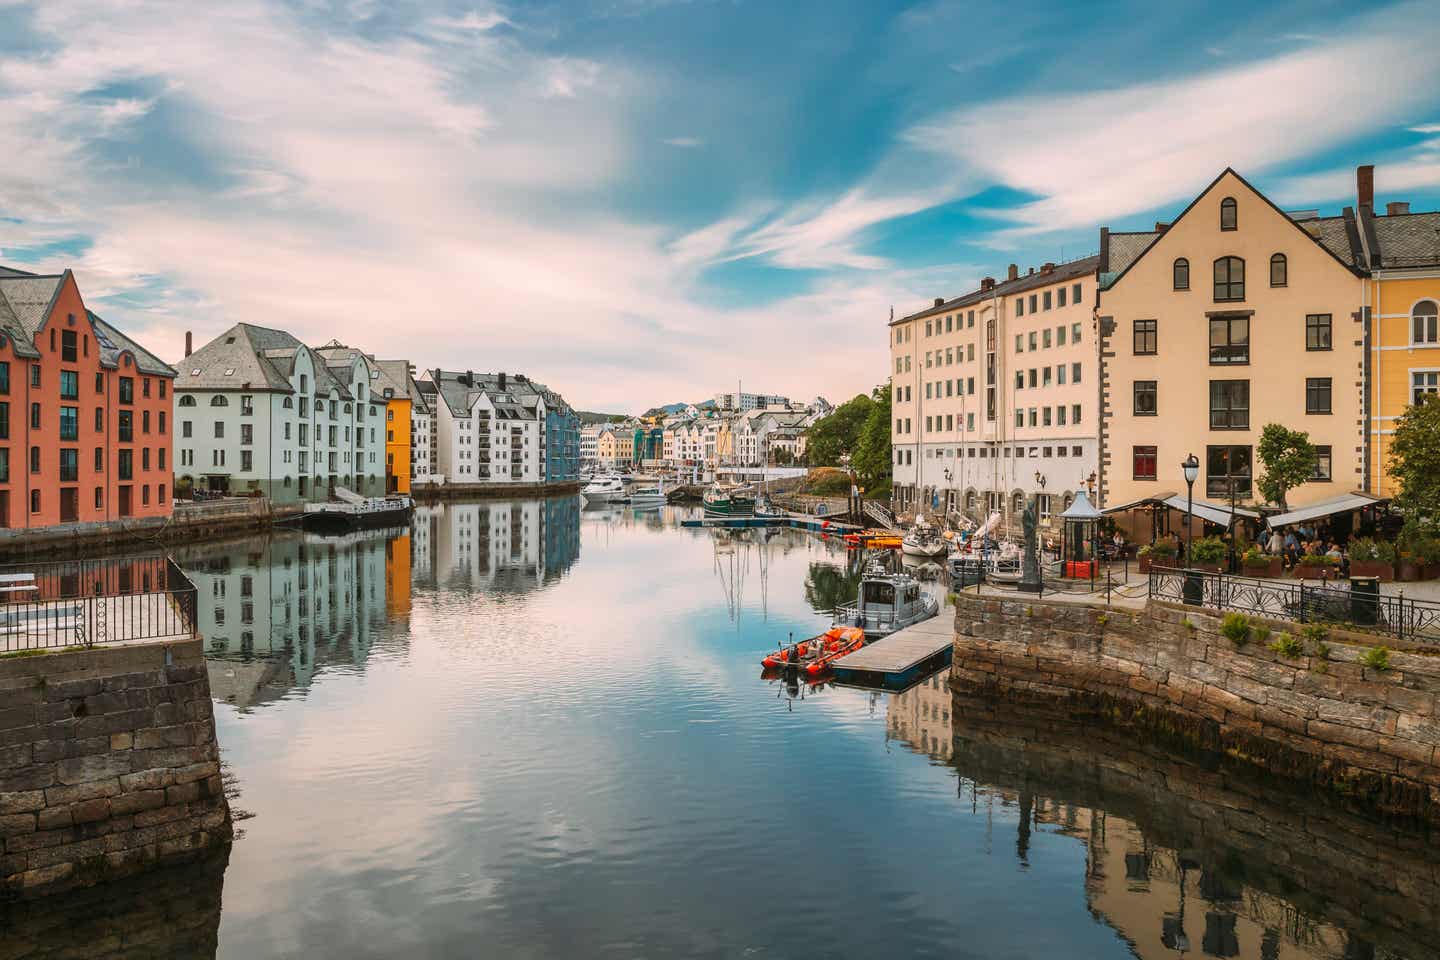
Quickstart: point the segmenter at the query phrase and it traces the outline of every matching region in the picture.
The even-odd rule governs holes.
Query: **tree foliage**
[[[1257,455],[1264,468],[1264,475],[1257,480],[1257,488],[1266,499],[1283,509],[1287,509],[1286,496],[1290,490],[1309,480],[1314,473],[1316,462],[1316,450],[1305,431],[1292,430],[1278,423],[1265,424],[1257,449]]]
[[[874,487],[890,476],[893,459],[891,439],[891,386],[887,383],[876,388],[872,394],[872,407],[862,428],[853,459],[853,465],[860,479],[868,486]]]
[[[1440,401],[1431,400],[1409,406],[1396,422],[1390,444],[1389,468],[1392,475],[1399,483],[1399,492],[1395,503],[1413,517],[1422,520],[1433,520],[1440,516]]]
[[[891,412],[891,393],[889,384],[874,389],[870,395],[858,395],[835,409],[831,414],[812,425],[807,432],[807,459],[811,466],[842,466],[847,455],[857,475],[864,484],[876,485],[889,476],[892,457],[890,428]]]

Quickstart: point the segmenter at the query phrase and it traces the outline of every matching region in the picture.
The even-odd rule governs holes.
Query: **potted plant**
[[[1282,572],[1282,558],[1278,556],[1272,556],[1265,553],[1257,546],[1251,545],[1242,555],[1242,567],[1245,574],[1254,577],[1280,577]]]
[[[1175,560],[1175,551],[1173,545],[1166,541],[1160,541],[1151,545],[1142,547],[1138,550],[1139,572],[1145,573],[1150,570],[1152,563],[1156,566],[1165,567],[1173,567]]]
[[[1384,582],[1394,579],[1397,554],[1393,544],[1371,538],[1360,538],[1351,542],[1349,549],[1350,567],[1351,576],[1377,577]]]
[[[1433,536],[1425,535],[1416,540],[1412,548],[1412,554],[1416,567],[1417,580],[1431,579],[1440,576],[1440,540]]]
[[[1225,543],[1218,537],[1211,536],[1194,541],[1191,546],[1189,567],[1213,573],[1221,572],[1221,565],[1224,561],[1226,550]]]
[[[1412,518],[1406,521],[1402,527],[1397,542],[1398,548],[1397,565],[1397,579],[1404,582],[1420,580],[1422,561],[1417,554],[1417,549],[1427,537],[1426,532],[1418,520]]]
[[[1296,578],[1303,579],[1332,579],[1338,575],[1338,559],[1322,554],[1306,554],[1300,558],[1295,567],[1293,573]]]

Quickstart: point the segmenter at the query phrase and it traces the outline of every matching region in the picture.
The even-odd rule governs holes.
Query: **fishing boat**
[[[728,489],[722,487],[717,483],[707,489],[702,500],[706,515],[725,516],[750,516],[754,514],[755,502],[754,497],[743,493],[734,488]]]
[[[870,529],[844,535],[844,539],[848,547],[853,548],[876,549],[898,549],[902,547],[903,537],[894,531]]]
[[[912,625],[934,617],[939,613],[939,603],[937,599],[924,593],[919,580],[907,573],[890,573],[873,564],[869,571],[861,578],[856,603],[843,605],[836,609],[835,622],[838,626],[858,627],[864,631],[867,642],[872,642]]]
[[[783,647],[762,659],[762,666],[767,669],[784,668],[802,671],[811,676],[816,676],[828,670],[833,662],[862,647],[866,638],[864,631],[853,627],[835,626],[824,633]]]
[[[949,553],[949,543],[936,528],[929,524],[921,517],[917,521],[911,531],[904,536],[901,547],[903,553],[908,556],[929,559],[942,559]]]
[[[621,499],[625,493],[625,484],[620,478],[612,476],[595,478],[580,491],[588,503],[604,503]]]
[[[665,488],[664,481],[660,480],[656,482],[634,486],[629,491],[625,500],[632,506],[657,506],[665,504],[668,499],[668,494]]]
[[[317,530],[347,530],[408,524],[415,503],[409,495],[397,494],[378,497],[363,497],[343,487],[336,487],[332,492],[333,500],[306,503],[300,521],[304,527]]]

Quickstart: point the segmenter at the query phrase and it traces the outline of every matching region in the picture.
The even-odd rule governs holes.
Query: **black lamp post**
[[[1199,462],[1192,452],[1182,463],[1182,472],[1187,484],[1186,548],[1186,559],[1187,568],[1191,563],[1191,542],[1193,538],[1193,486],[1198,476]]]

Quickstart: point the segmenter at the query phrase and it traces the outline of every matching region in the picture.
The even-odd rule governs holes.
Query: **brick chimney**
[[[1402,215],[1410,213],[1410,205],[1408,201],[1393,201],[1386,204],[1386,213],[1389,216]]]
[[[1055,268],[1055,264],[1052,262],[1047,262],[1042,265],[1041,270],[1042,275],[1052,273]]]
[[[193,351],[193,333],[187,330],[185,336],[185,349],[184,356],[189,357]]]
[[[1373,210],[1374,194],[1374,165],[1362,165],[1357,167],[1356,173],[1357,193],[1357,206],[1368,211]]]
[[[1017,264],[1012,263],[1009,264],[1007,278],[1010,281],[1015,281],[1018,277],[1018,268]]]
[[[995,280],[991,277],[984,277],[981,282],[981,291],[989,291],[993,289],[995,285]]]
[[[498,384],[501,391],[505,390],[507,386],[507,376],[505,372],[501,371],[498,375]]]
[[[1154,226],[1154,232],[1163,234],[1169,228],[1170,224],[1165,222],[1161,222],[1157,221]]]
[[[933,307],[939,307],[943,305],[944,301],[944,297],[935,297],[933,303]]]

